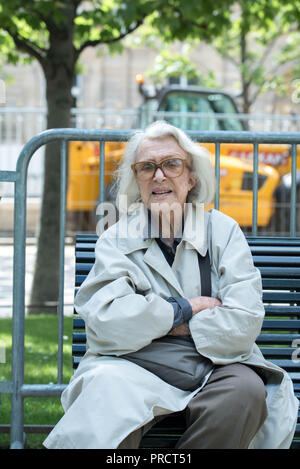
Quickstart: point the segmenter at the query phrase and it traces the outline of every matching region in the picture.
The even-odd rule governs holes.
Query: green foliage
[[[233,18],[231,28],[223,34],[214,40],[213,44],[220,55],[233,63],[240,73],[240,80],[238,84],[244,99],[244,111],[248,112],[258,96],[263,93],[271,90],[275,93],[282,96],[287,92],[287,86],[280,70],[280,66],[289,62],[292,57],[291,50],[295,53],[295,48],[285,46],[280,50],[278,45],[290,26],[285,15],[285,10],[290,2],[283,4],[276,0],[259,0],[255,2],[248,0],[240,0],[235,4],[239,6],[239,13]]]
[[[114,44],[136,29],[152,11],[152,6],[156,6],[160,2],[148,0],[133,1],[109,0],[74,1],[68,0],[27,0],[24,4],[24,0],[12,0],[8,2],[4,0],[0,0],[0,51],[10,63],[17,63],[19,56],[18,52],[22,51],[39,60],[47,57],[50,61],[51,38],[72,35],[72,40],[74,47],[78,54],[86,47],[101,44],[107,44],[115,48]]]
[[[38,48],[42,48],[46,45],[48,38],[47,28],[41,16],[42,12],[41,3],[43,3],[46,11],[48,2],[41,2],[27,1],[26,8],[23,1],[18,0],[14,0],[9,2],[1,1],[0,4],[0,14],[1,52],[5,54],[7,49],[11,49],[6,59],[10,62],[15,63],[17,59],[17,52],[14,46],[12,48],[13,41],[18,41],[22,40],[29,45],[34,45]],[[54,6],[51,11],[55,11]]]
[[[300,57],[300,32],[296,31],[293,31],[289,33],[284,46],[280,52],[278,56],[278,61],[281,65],[287,62],[295,62],[295,67],[296,65],[297,71],[295,68],[295,72],[299,77]]]
[[[209,40],[219,34],[230,26],[230,8],[234,1],[232,0],[215,0],[212,2],[192,0],[188,1],[184,0],[172,0],[167,2],[163,2],[162,8],[157,10],[153,16],[151,23],[153,27],[157,29],[162,38],[166,41],[172,42],[175,38],[181,41],[189,39],[200,38],[203,40]]]
[[[146,74],[154,83],[159,84],[166,78],[178,78],[184,76],[189,80],[199,81],[199,72],[194,64],[187,55],[178,53],[173,53],[168,49],[164,49],[156,58],[153,66]]]
[[[3,39],[3,32],[11,38],[9,42],[1,41],[0,51],[5,54],[8,61],[16,63],[19,55],[12,49],[18,49],[38,59],[50,58],[48,54],[51,43],[51,39],[60,35],[72,35],[72,41],[78,56],[85,47],[105,44],[109,46],[112,51],[121,50],[122,45],[120,41],[139,27],[148,19],[148,24],[158,32],[165,41],[184,40],[188,37],[193,38],[202,38],[208,40],[220,33],[230,26],[230,8],[234,0],[217,0],[210,2],[191,0],[187,2],[183,0],[171,0],[167,2],[163,0],[91,0],[87,1],[63,0],[29,0],[25,2],[21,0],[0,0],[0,34]],[[4,42],[6,46],[5,50],[1,51]],[[12,38],[16,47],[12,47]]]
[[[145,74],[155,84],[162,84],[167,79],[184,77],[189,81],[201,86],[212,87],[218,87],[219,85],[217,82],[213,71],[210,71],[205,74],[201,73],[197,68],[196,64],[190,59],[189,54],[191,47],[188,45],[184,45],[182,49],[181,53],[174,53],[168,48],[163,49],[160,54],[157,55],[152,67],[147,70]]]
[[[291,85],[292,89],[292,94],[291,98],[293,103],[299,104],[300,100],[300,79],[298,78],[294,80],[293,81]],[[299,75],[300,77],[300,74]]]
[[[282,6],[282,14],[283,24],[288,27],[292,24],[293,24],[297,25],[299,30],[300,20],[300,1],[298,0],[290,0],[282,3],[281,8]]]

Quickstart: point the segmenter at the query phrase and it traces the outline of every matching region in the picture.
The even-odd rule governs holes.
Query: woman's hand
[[[205,309],[212,309],[216,306],[220,306],[222,304],[221,301],[216,298],[203,296],[199,296],[194,298],[188,299],[192,307],[192,314],[194,315]],[[188,323],[184,323],[179,326],[175,327],[169,334],[170,335],[178,336],[187,335],[191,335]]]
[[[222,302],[217,298],[202,296],[192,298],[188,299],[189,303],[191,304],[192,310],[192,314],[194,315],[205,309],[212,309],[217,306],[221,306]]]

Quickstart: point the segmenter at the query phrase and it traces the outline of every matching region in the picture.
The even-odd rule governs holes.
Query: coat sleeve
[[[172,327],[174,319],[174,309],[170,303],[156,294],[150,292],[151,288],[150,283],[140,268],[134,263],[108,238],[99,239],[96,245],[95,254],[95,263],[89,274],[78,291],[75,300],[75,309],[85,321],[88,348],[92,353],[118,356],[135,351],[149,344],[152,340],[167,334]]]
[[[218,277],[218,297],[223,305],[210,309],[206,309],[193,316],[189,323],[190,330],[197,349],[199,353],[210,358],[215,364],[227,364],[245,360],[251,354],[253,345],[260,332],[264,315],[264,307],[262,301],[262,291],[261,276],[259,270],[254,266],[251,252],[244,235],[238,225],[234,222],[227,226],[222,226],[222,239],[220,235],[221,230],[216,230],[215,240],[212,236],[212,257],[213,267]]]

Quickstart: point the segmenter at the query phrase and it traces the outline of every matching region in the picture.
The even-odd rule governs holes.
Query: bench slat
[[[272,292],[266,291],[264,292],[263,293],[263,301],[268,302],[291,302],[296,303],[296,302],[300,304],[300,292],[289,292],[285,291],[277,292]]]
[[[258,236],[260,237],[254,236],[254,237],[250,235],[251,236],[247,236],[247,240],[250,247],[255,246],[263,246],[267,247],[272,246],[296,246],[300,247],[300,242],[299,237],[286,237]]]
[[[268,289],[273,289],[271,288],[283,290],[284,289],[293,288],[297,290],[299,290],[300,286],[299,287],[300,283],[299,279],[291,278],[264,278],[263,276],[262,281],[263,288]]]
[[[297,363],[291,360],[274,359],[270,359],[269,361],[282,368],[287,371],[295,371],[295,372],[299,371],[299,363]]]
[[[299,237],[297,243],[291,244],[287,240],[285,244],[279,245],[275,245],[259,244],[261,245],[254,244],[248,243],[252,253],[252,255],[256,255],[261,256],[261,255],[272,256],[275,254],[277,256],[284,256],[284,257],[292,255],[298,256],[300,248]]]
[[[268,330],[272,329],[279,330],[299,330],[300,328],[300,320],[291,320],[271,319],[265,319],[263,322],[263,329]]]
[[[79,344],[84,343],[85,345],[86,340],[86,336],[85,332],[73,332],[72,337],[72,343],[75,344]]]
[[[268,277],[293,278],[297,277],[296,278],[300,277],[300,269],[296,267],[271,267],[257,266],[259,269],[262,276],[263,277]]]
[[[300,333],[298,334],[283,334],[277,333],[273,334],[265,333],[261,333],[256,340],[257,345],[291,345],[294,340],[300,340]]]
[[[262,256],[254,255],[253,258],[255,265],[260,266],[260,265],[265,266],[274,266],[283,267],[291,265],[292,266],[296,266],[296,267],[300,266],[300,260],[299,256],[280,256],[274,255],[270,256],[260,255]]]
[[[292,317],[292,316],[296,317],[300,317],[300,306],[288,305],[265,305],[264,307],[265,309],[266,317],[271,316],[285,316]]]
[[[268,347],[260,347],[260,349],[263,354],[265,358],[281,358],[286,357],[290,359],[292,355],[292,353],[298,348],[294,347],[278,347],[270,346]]]
[[[75,316],[73,320],[73,329],[82,329],[84,330],[85,328],[85,324],[83,319],[78,316]]]

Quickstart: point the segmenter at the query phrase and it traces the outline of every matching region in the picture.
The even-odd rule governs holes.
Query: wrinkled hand
[[[194,315],[205,309],[212,309],[217,306],[221,306],[221,301],[217,298],[202,296],[197,297],[188,299],[191,305],[192,309],[192,314]],[[169,334],[174,336],[191,335],[189,327],[187,322],[174,328]]]
[[[193,314],[194,315],[205,309],[212,309],[217,306],[221,306],[221,304],[222,304],[220,300],[216,298],[203,296],[199,296],[197,297],[188,299],[191,305]]]

